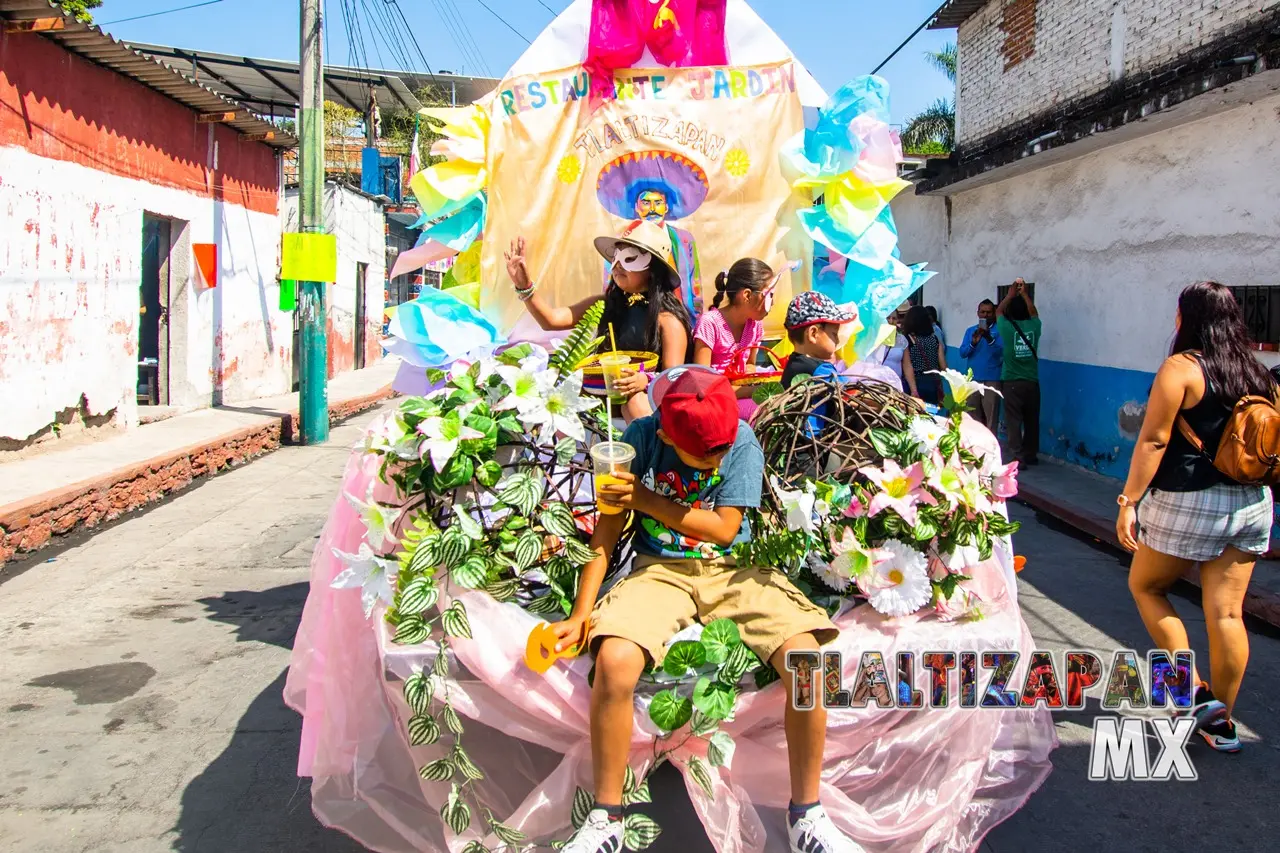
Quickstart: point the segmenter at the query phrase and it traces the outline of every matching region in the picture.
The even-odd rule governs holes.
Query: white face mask
[[[649,253],[630,245],[620,244],[615,249],[613,264],[629,272],[640,272],[648,269],[653,256]]]

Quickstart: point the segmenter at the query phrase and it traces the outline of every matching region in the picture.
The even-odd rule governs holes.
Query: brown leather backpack
[[[1273,486],[1280,484],[1280,414],[1275,401],[1259,396],[1246,396],[1237,402],[1226,424],[1216,455],[1211,459],[1216,469],[1231,479],[1241,484]],[[1197,451],[1207,456],[1203,443],[1180,413],[1177,418],[1178,429]]]

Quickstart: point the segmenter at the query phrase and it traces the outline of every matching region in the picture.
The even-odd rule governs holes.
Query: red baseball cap
[[[666,371],[655,380],[650,389],[652,402],[659,415],[661,425],[666,435],[678,448],[691,456],[703,459],[717,451],[732,445],[737,436],[739,416],[737,399],[732,384],[722,375],[702,366],[682,366]]]

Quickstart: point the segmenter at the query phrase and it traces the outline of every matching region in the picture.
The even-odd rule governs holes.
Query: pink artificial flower
[[[947,622],[953,622],[973,616],[979,612],[980,599],[971,591],[966,589],[961,585],[957,583],[950,597],[943,597],[940,590],[935,590],[934,601],[934,612],[940,621]]]
[[[893,459],[886,459],[882,470],[870,467],[860,469],[860,473],[881,489],[873,498],[867,513],[874,517],[886,509],[893,509],[907,525],[915,526],[918,517],[917,508],[918,504],[935,505],[936,501],[932,494],[922,487],[925,477],[922,463],[918,462],[903,470]]]
[[[857,518],[866,515],[867,511],[867,507],[855,495],[851,497],[851,502],[844,512],[844,516],[850,518]]]
[[[931,581],[940,582],[944,580],[950,573],[945,564],[937,556],[931,556],[929,562],[929,572]]]
[[[1017,479],[1019,462],[1015,461],[995,472],[992,483],[992,490],[995,496],[1001,499],[1007,499],[1015,496],[1018,492]]]

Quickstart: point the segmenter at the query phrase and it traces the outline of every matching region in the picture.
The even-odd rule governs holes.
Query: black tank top
[[[1170,440],[1151,485],[1153,489],[1176,492],[1200,491],[1220,484],[1235,484],[1235,482],[1219,471],[1212,462],[1233,409],[1235,400],[1228,403],[1222,399],[1205,371],[1203,362],[1198,354],[1191,353],[1205,378],[1205,394],[1201,401],[1191,408],[1180,410],[1181,415],[1204,445],[1204,452],[1197,451],[1183,435],[1175,421]]]
[[[643,302],[626,308],[620,321],[615,322],[613,333],[616,337],[618,351],[642,352],[648,350],[648,333],[649,323],[648,304]],[[607,319],[602,319],[596,335],[606,339],[602,346],[602,352],[609,349],[609,332]]]

